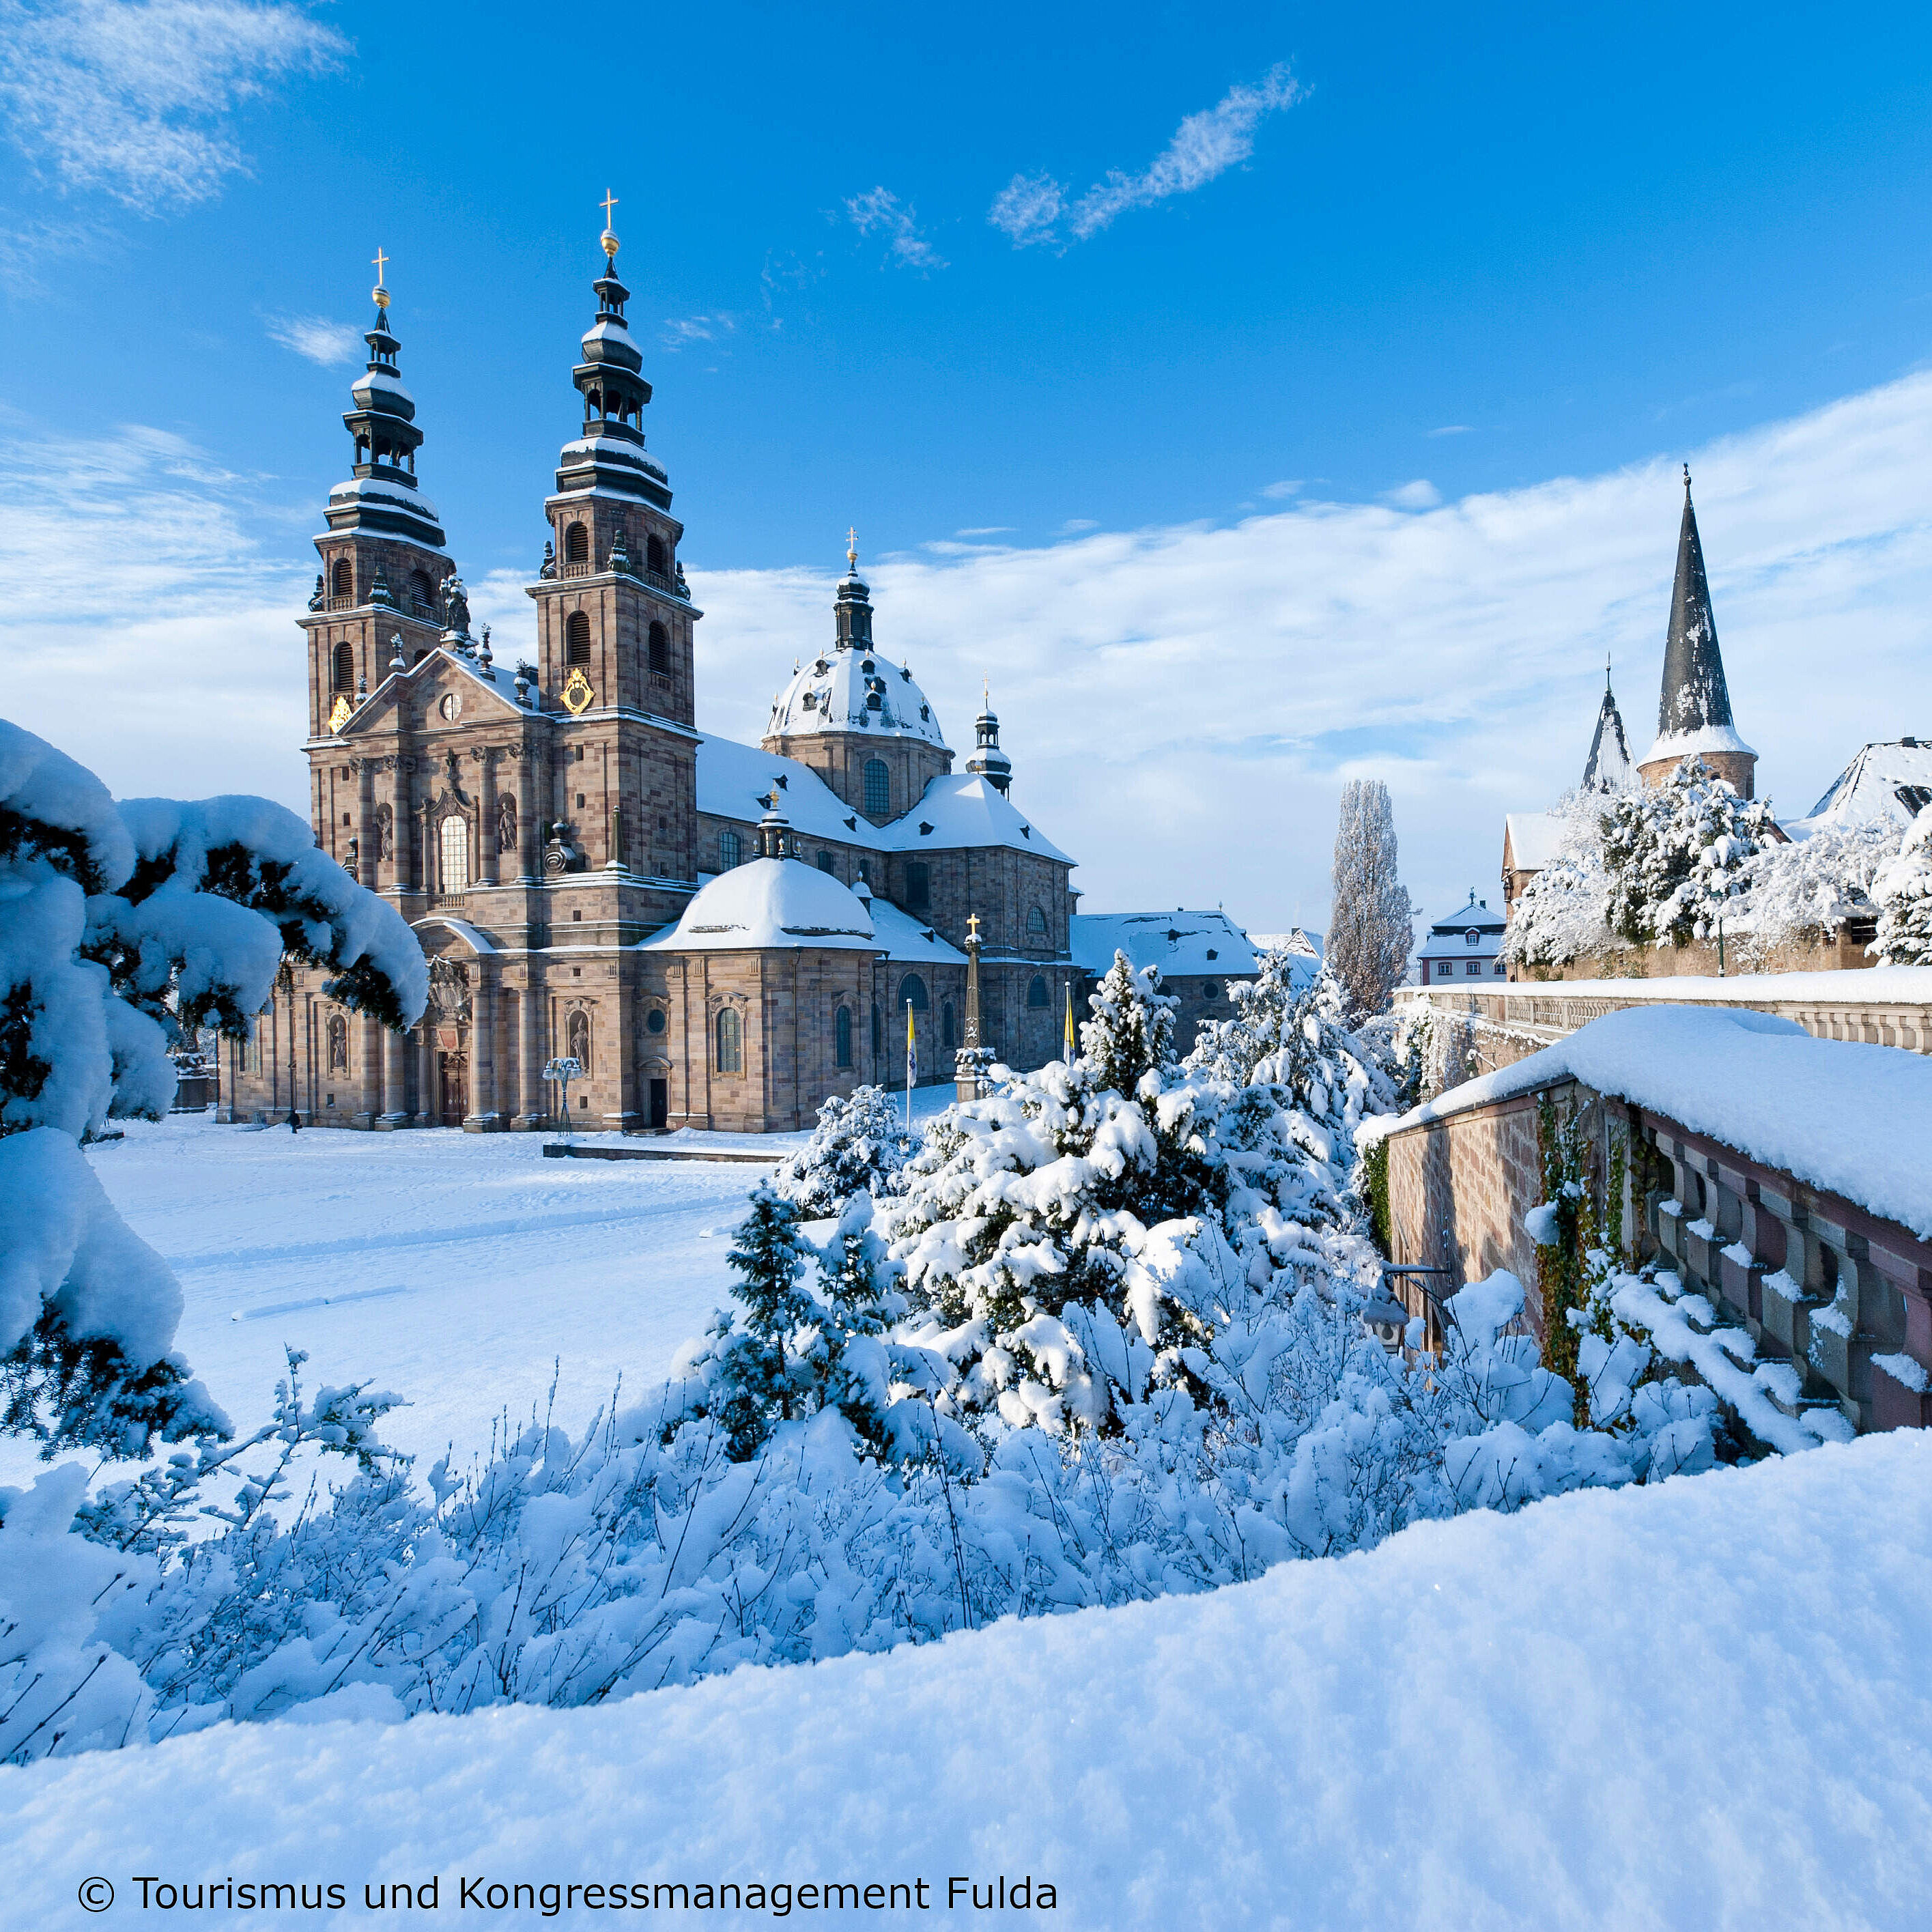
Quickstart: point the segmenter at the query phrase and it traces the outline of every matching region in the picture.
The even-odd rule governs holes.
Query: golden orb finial
[[[372,297],[379,309],[386,311],[390,304],[389,292],[383,284],[383,270],[388,259],[379,245],[378,254],[372,260],[378,271],[377,283],[372,292]]]
[[[602,203],[606,217],[605,226],[599,239],[608,260],[614,263],[620,247],[619,239],[611,225],[611,212],[620,200],[608,190]]]

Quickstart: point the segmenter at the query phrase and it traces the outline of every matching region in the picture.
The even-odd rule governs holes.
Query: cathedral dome
[[[760,857],[730,868],[707,884],[694,896],[674,926],[647,943],[651,947],[675,951],[753,950],[805,947],[834,950],[874,950],[877,945],[872,920],[862,900],[838,880],[796,858]]]
[[[942,748],[945,740],[926,695],[907,670],[870,649],[840,646],[800,669],[775,698],[766,736],[796,736],[838,731],[862,731],[881,737],[911,737]]]

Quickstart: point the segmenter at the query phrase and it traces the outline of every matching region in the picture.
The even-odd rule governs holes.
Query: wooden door
[[[442,1126],[460,1127],[466,1117],[468,1105],[468,1074],[466,1055],[459,1053],[445,1053],[439,1055],[440,1082],[440,1118]]]

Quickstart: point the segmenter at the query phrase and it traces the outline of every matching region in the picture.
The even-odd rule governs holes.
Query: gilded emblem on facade
[[[328,729],[332,734],[338,734],[352,712],[354,707],[349,697],[343,695],[338,697],[328,716]]]
[[[566,707],[573,716],[580,715],[595,701],[595,692],[580,667],[573,670],[561,693],[562,700]]]

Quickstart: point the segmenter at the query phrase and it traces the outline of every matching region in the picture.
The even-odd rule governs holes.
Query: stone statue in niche
[[[516,802],[514,796],[506,792],[500,795],[498,800],[496,817],[496,836],[499,853],[502,854],[514,853],[518,841],[518,820]]]
[[[392,860],[394,855],[394,824],[392,808],[385,802],[376,808],[375,823],[378,858],[383,860]]]

